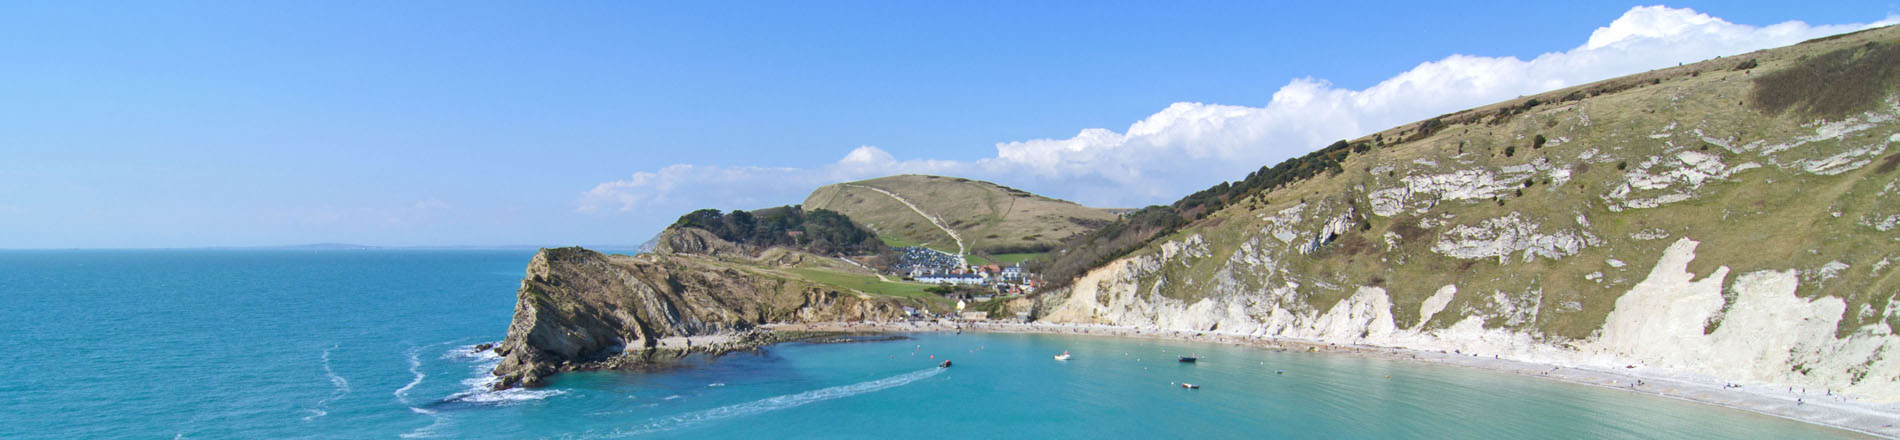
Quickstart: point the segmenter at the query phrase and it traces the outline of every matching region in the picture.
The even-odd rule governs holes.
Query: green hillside
[[[901,175],[861,181],[829,185],[814,190],[802,205],[807,209],[823,209],[840,212],[876,231],[885,242],[894,245],[922,245],[952,253],[958,252],[959,237],[968,255],[995,256],[989,260],[1000,262],[1019,261],[1027,256],[1006,254],[1040,253],[1059,244],[1063,238],[1090,231],[1114,220],[1117,216],[1107,211],[1045,197],[983,181],[939,176]],[[954,238],[945,228],[956,233]]]
[[[1684,368],[1721,377],[1847,388],[1886,398],[1900,397],[1900,378],[1869,373],[1896,370],[1900,246],[1900,153],[1900,28],[1889,27],[1633,75],[1452,113],[1338,143],[1165,205],[1144,209],[1079,240],[1035,264],[1069,287],[1046,291],[1037,314],[1050,321],[1152,326],[1535,356]]]

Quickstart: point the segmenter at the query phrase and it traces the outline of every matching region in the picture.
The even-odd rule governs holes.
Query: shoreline
[[[1732,387],[1721,379],[1657,368],[1642,367],[1617,371],[1597,368],[1388,347],[1329,343],[1287,338],[1270,338],[1214,332],[1191,332],[1093,324],[1071,324],[919,321],[915,322],[835,322],[764,325],[765,330],[778,331],[869,332],[951,332],[956,331],[1097,336],[1239,345],[1255,348],[1342,354],[1461,367],[1619,390],[1771,416],[1876,437],[1900,439],[1900,403],[1884,404],[1858,401],[1829,393],[1807,393],[1803,388],[1772,384],[1750,383]]]

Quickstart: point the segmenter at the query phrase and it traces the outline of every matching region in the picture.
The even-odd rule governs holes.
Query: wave
[[[453,402],[468,403],[501,404],[522,401],[538,400],[566,393],[562,390],[541,389],[535,390],[516,388],[500,391],[493,391],[493,386],[502,379],[490,373],[503,360],[490,349],[474,353],[475,344],[453,348],[444,358],[463,360],[474,362],[472,377],[461,382],[468,389],[443,399],[444,403]]]
[[[785,395],[657,419],[633,428],[610,433],[605,437],[628,437],[672,430],[723,419],[748,416],[796,407],[812,403],[854,396],[889,389],[941,374],[946,369],[933,367],[928,369],[876,380]]]
[[[408,408],[413,412],[431,417],[432,421],[429,425],[399,435],[399,438],[427,438],[436,436],[436,430],[447,422],[446,417],[440,415],[435,411],[414,407],[413,406]]]
[[[331,352],[339,346],[334,344],[322,351],[321,358],[321,365],[327,377],[334,387],[330,396],[318,401],[314,407],[306,410],[312,414],[303,418],[304,421],[310,421],[328,414],[325,409],[328,404],[350,393],[351,389],[348,380],[337,374],[331,364]]]
[[[443,354],[442,358],[481,362],[494,361],[499,361],[501,358],[493,349],[477,351],[474,348],[483,344],[469,344],[455,347]],[[489,343],[491,345],[499,345],[499,342]]]
[[[413,347],[406,352],[408,365],[408,370],[412,373],[413,379],[405,385],[393,392],[393,395],[406,405],[409,404],[407,397],[408,392],[418,385],[423,382],[427,375],[421,369],[421,362],[419,356],[422,347]]]

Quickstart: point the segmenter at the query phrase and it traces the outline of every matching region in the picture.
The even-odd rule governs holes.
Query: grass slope
[[[899,195],[926,212],[938,217],[962,237],[972,253],[1004,254],[1040,252],[1056,245],[1069,236],[1092,230],[1117,218],[1108,211],[1044,197],[983,181],[939,176],[901,175],[821,187],[814,191],[802,205],[807,209],[826,209],[843,213],[875,230],[887,244],[922,244],[935,249],[956,252],[956,243],[952,238],[923,217],[896,200],[865,187],[873,187]]]
[[[1599,328],[1619,296],[1644,278],[1668,244],[1683,236],[1702,242],[1689,269],[1701,279],[1727,267],[1729,280],[1754,271],[1795,271],[1800,277],[1799,297],[1839,297],[1847,303],[1837,332],[1844,335],[1879,321],[1900,329],[1894,292],[1900,291],[1900,246],[1892,230],[1900,223],[1900,155],[1888,146],[1900,138],[1894,95],[1900,91],[1900,28],[1889,27],[1623,77],[1453,113],[1346,142],[1367,149],[1340,155],[1338,170],[1282,185],[1225,197],[1225,206],[1141,245],[1131,256],[1162,255],[1161,243],[1199,236],[1209,247],[1204,257],[1177,257],[1142,281],[1142,290],[1185,300],[1297,284],[1299,300],[1316,310],[1326,310],[1361,286],[1383,286],[1392,297],[1398,327],[1416,325],[1421,302],[1441,286],[1456,283],[1460,294],[1426,326],[1439,329],[1474,313],[1489,316],[1486,327],[1510,327],[1563,338],[1584,338]],[[1515,215],[1534,235],[1574,230],[1589,243],[1557,259],[1515,253],[1496,258],[1456,258],[1434,248],[1457,237],[1456,229],[1478,230]],[[1527,169],[1488,197],[1460,198],[1426,194],[1390,216],[1372,214],[1373,191],[1404,187],[1427,178],[1477,171],[1503,176]],[[1352,227],[1309,255],[1293,251],[1329,219],[1345,219]],[[1711,157],[1737,172],[1716,178],[1685,177],[1689,158]],[[1289,215],[1296,218],[1290,242],[1265,232],[1282,226],[1269,219]],[[1269,267],[1236,263],[1237,255],[1271,253]],[[1652,207],[1629,207],[1626,200],[1685,195]],[[1661,178],[1664,189],[1645,189],[1632,183]],[[1709,332],[1721,325],[1719,318],[1708,323]]]

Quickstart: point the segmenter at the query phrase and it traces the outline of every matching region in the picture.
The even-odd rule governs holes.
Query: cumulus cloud
[[[1342,89],[1321,78],[1291,79],[1263,106],[1178,102],[1121,130],[1089,127],[1066,139],[1037,139],[997,143],[995,156],[974,161],[899,160],[877,147],[860,146],[835,163],[815,168],[781,168],[679,165],[635,173],[631,178],[601,183],[581,197],[581,212],[633,211],[687,196],[707,206],[747,207],[794,202],[818,185],[901,173],[938,173],[993,180],[1097,206],[1135,206],[1165,202],[1220,181],[1241,178],[1251,170],[1311,151],[1328,143],[1470,107],[1657,68],[1796,43],[1804,40],[1900,22],[1895,16],[1872,24],[1814,25],[1793,21],[1762,27],[1733,23],[1688,9],[1651,6],[1634,8],[1592,33],[1579,47],[1529,58],[1456,55],[1425,63],[1361,90]]]

